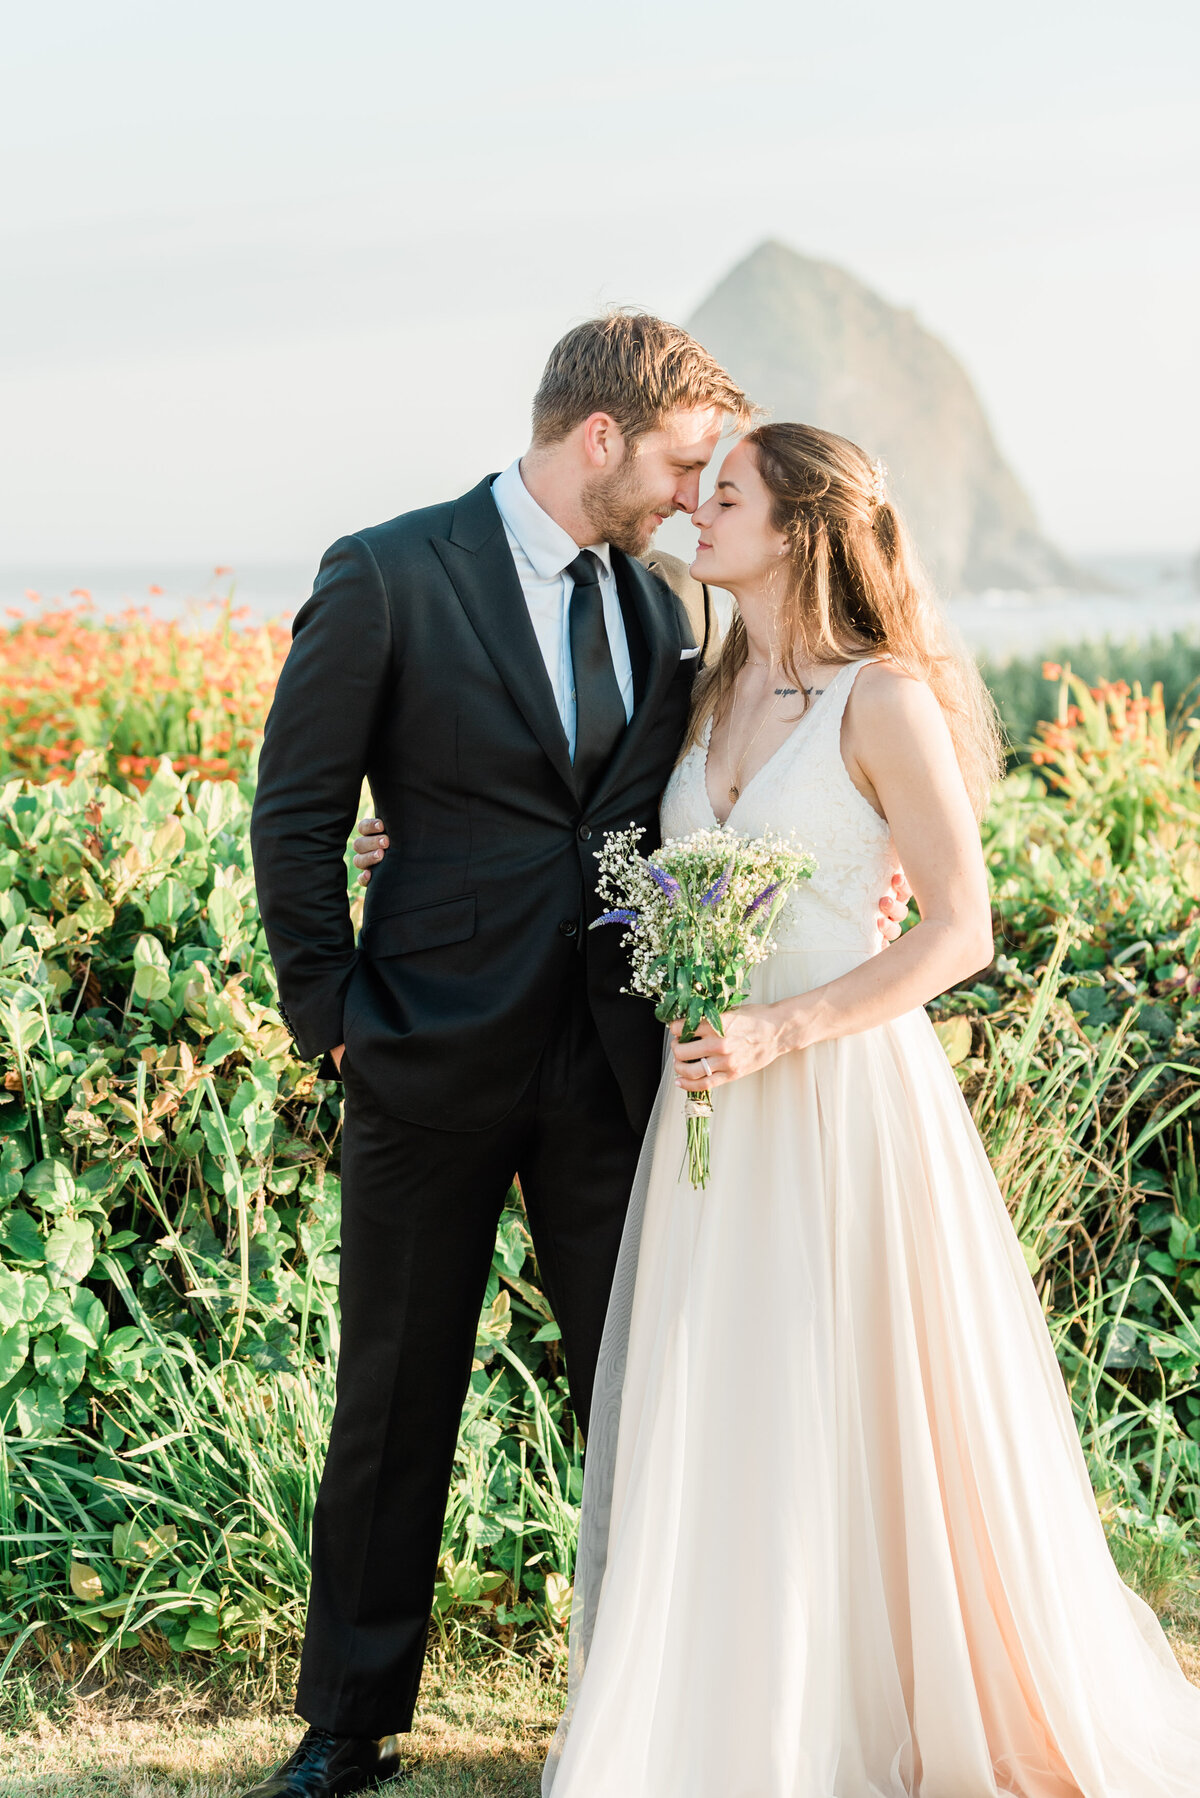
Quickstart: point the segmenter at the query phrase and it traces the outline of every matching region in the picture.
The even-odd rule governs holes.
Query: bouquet
[[[642,830],[632,825],[627,831],[607,833],[597,856],[600,864],[599,896],[608,909],[589,928],[623,924],[631,965],[631,991],[656,1001],[656,1016],[664,1023],[683,1020],[682,1041],[694,1040],[704,1018],[722,1035],[722,1014],[746,1000],[750,971],[772,952],[771,930],[790,891],[814,871],[814,859],[788,839],[743,837],[719,827],[664,842],[649,858],[637,853]],[[705,1090],[685,1095],[688,1168],[693,1188],[704,1188],[710,1173],[709,1125],[712,1113],[712,1094]]]

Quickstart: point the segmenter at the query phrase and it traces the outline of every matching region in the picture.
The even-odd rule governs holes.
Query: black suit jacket
[[[634,559],[612,552],[634,672],[634,715],[595,791],[579,794],[556,704],[488,478],[464,496],[341,539],[324,556],[312,595],[296,616],[291,647],[266,725],[251,829],[259,902],[287,1019],[302,1057],[315,1058],[342,1041],[361,1081],[384,1110],[410,1121],[452,1130],[481,1129],[503,1117],[526,1085],[548,1032],[561,988],[582,954],[594,1020],[636,1129],[648,1120],[661,1065],[662,1030],[647,1002],[620,993],[628,971],[618,929],[585,930],[598,911],[595,852],[605,831],[640,824],[644,849],[658,844],[657,805],[682,741],[697,658],[686,611],[668,586]],[[368,887],[359,943],[350,924],[344,857],[365,774],[392,844]]]

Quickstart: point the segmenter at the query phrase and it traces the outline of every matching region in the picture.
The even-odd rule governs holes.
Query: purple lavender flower
[[[700,903],[705,906],[712,906],[717,904],[725,894],[735,865],[735,859],[731,858],[719,878],[701,898]]]
[[[639,915],[636,910],[626,909],[616,909],[608,912],[595,919],[588,929],[593,929],[606,925],[618,923],[633,923],[637,921]]]
[[[743,914],[743,922],[749,920],[761,907],[772,899],[778,891],[780,883],[777,881],[770,884],[748,905]]]
[[[651,861],[647,861],[648,872],[673,907],[680,892],[680,883],[675,879]]]

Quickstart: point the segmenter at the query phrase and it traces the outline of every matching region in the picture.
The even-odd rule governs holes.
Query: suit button
[[[580,841],[586,842],[590,840],[592,833],[590,828],[585,824],[580,824],[577,834]]]
[[[559,922],[558,928],[561,935],[567,938],[572,938],[576,936],[578,928],[576,921],[571,919],[565,919]]]

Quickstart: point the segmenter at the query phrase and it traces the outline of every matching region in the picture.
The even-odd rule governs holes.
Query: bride
[[[782,422],[758,428],[726,457],[714,497],[694,516],[701,535],[693,576],[733,592],[739,612],[716,664],[698,682],[690,739],[662,801],[664,837],[724,824],[744,835],[793,832],[819,865],[789,901],[747,1004],[669,1056],[636,1183],[605,1333],[589,1438],[566,1711],[542,1783],[559,1798],[1193,1798],[1200,1789],[1200,1694],[1186,1682],[1151,1611],[1121,1583],[1106,1545],[1050,1336],[1005,1207],[924,1003],[992,959],[989,900],[976,820],[999,762],[992,713],[977,673],[942,642],[879,466],[841,437]],[[682,1089],[714,1088],[711,1183],[700,1193],[686,1183]],[[916,894],[921,921],[883,956],[875,923],[876,897],[901,863]]]

